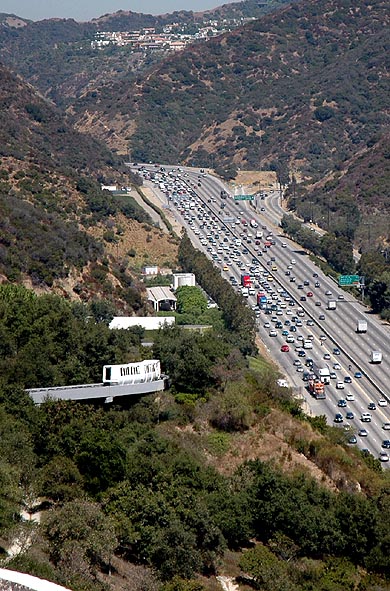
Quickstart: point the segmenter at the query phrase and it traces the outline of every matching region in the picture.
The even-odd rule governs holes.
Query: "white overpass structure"
[[[114,398],[131,396],[144,395],[164,390],[165,382],[165,378],[164,377],[154,381],[143,383],[114,385],[90,384],[56,387],[30,389],[26,390],[33,400],[35,404],[41,404],[47,400],[70,400],[79,401],[103,399],[107,403],[112,402]]]

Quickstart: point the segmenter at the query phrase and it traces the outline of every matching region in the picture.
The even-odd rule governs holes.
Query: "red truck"
[[[251,278],[249,274],[242,274],[241,277],[241,285],[244,287],[248,287],[248,288],[252,286]]]

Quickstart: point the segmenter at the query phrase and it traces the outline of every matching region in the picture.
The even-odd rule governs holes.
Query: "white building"
[[[175,317],[137,317],[134,316],[130,317],[114,317],[109,326],[110,329],[127,329],[136,326],[140,326],[147,330],[156,330],[164,326],[171,326],[175,324]]]
[[[192,273],[175,273],[177,274],[173,274],[173,290],[176,291],[179,287],[186,286],[195,286],[196,282],[195,279],[195,275]]]
[[[112,192],[117,191],[117,186],[115,185],[101,185],[101,189],[104,190],[106,190]]]
[[[173,292],[171,288],[163,286],[159,286],[155,287],[147,288],[147,296],[148,301],[152,303],[155,311],[165,311],[176,310],[177,299]]]
[[[149,266],[144,266],[142,270],[143,275],[157,275],[159,272],[159,267],[156,265],[147,265]]]

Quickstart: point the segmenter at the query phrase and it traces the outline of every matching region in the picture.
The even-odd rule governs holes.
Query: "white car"
[[[383,422],[382,429],[385,430],[390,430],[390,422],[385,422],[384,424]]]
[[[340,381],[339,380],[336,384],[336,389],[344,389],[345,387],[344,382]]]
[[[380,452],[379,459],[380,461],[384,462],[388,462],[390,458],[387,452]]]
[[[349,401],[353,401],[355,400],[354,395],[353,393],[348,393],[345,397],[346,400]]]
[[[378,400],[378,406],[382,407],[386,407],[388,404],[387,400],[385,399],[382,399]]]
[[[339,363],[334,363],[333,365],[333,369],[336,370],[341,370],[341,367]]]
[[[272,330],[269,332],[269,336],[272,337],[276,337],[277,335],[277,334],[276,330]]]
[[[372,418],[372,417],[371,413],[362,413],[361,416],[361,421],[364,422],[371,422]]]
[[[286,342],[289,343],[294,343],[295,341],[294,337],[290,335],[286,337]]]

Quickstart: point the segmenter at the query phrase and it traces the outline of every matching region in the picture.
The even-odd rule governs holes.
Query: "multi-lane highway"
[[[248,202],[235,202],[228,188],[221,180],[205,172],[188,168],[144,166],[141,172],[162,202],[170,207],[179,220],[186,228],[195,245],[206,253],[221,269],[222,274],[240,291],[240,276],[244,271],[254,277],[255,294],[248,296],[248,303],[256,312],[259,335],[292,386],[305,386],[306,359],[310,357],[321,367],[327,366],[332,374],[330,384],[326,386],[326,400],[315,400],[307,392],[307,399],[313,413],[326,415],[330,423],[335,424],[336,414],[341,413],[343,426],[349,425],[356,434],[357,446],[368,450],[377,458],[386,451],[381,444],[390,437],[390,399],[388,404],[389,363],[388,328],[348,293],[340,288],[316,266],[299,246],[281,233],[278,225],[283,211],[280,207],[276,192],[259,201],[257,213]],[[260,291],[266,293],[269,305],[274,305],[269,315],[257,307],[256,294]],[[371,350],[380,350],[383,355],[383,363],[376,365],[370,363]],[[367,319],[368,329],[366,334],[356,334],[357,319]],[[264,236],[256,241],[256,231],[247,223],[254,218]],[[361,422],[361,413],[371,413],[372,421]],[[272,237],[272,247],[264,248],[264,242],[267,236]],[[336,301],[336,309],[328,310],[328,301]],[[304,349],[303,344],[312,341],[312,349]],[[228,193],[228,199],[221,199],[222,189]],[[282,352],[281,347],[287,343],[290,351]],[[377,407],[369,411],[368,406],[373,403]],[[386,455],[381,458],[386,466]]]

